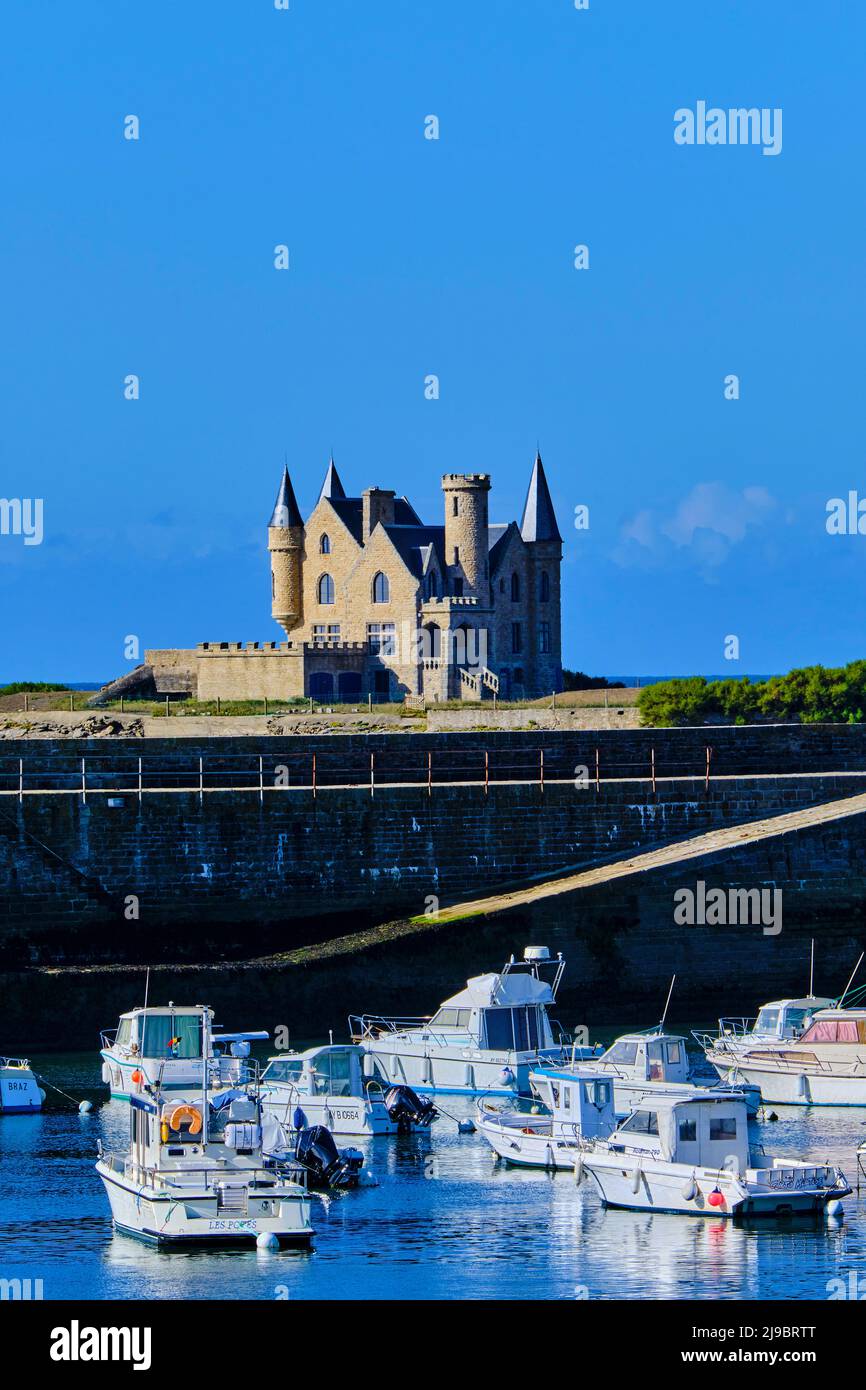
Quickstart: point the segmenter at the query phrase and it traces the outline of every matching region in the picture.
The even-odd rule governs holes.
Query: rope
[[[45,1086],[61,1095],[77,1107],[80,1103],[71,1096],[60,1088],[47,1081],[45,1078],[37,1074],[37,1079],[41,1085]]]

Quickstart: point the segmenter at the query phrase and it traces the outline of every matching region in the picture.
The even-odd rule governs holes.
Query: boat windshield
[[[638,1044],[636,1040],[621,1040],[614,1043],[599,1060],[604,1063],[612,1063],[623,1066],[632,1066],[636,1063]]]
[[[490,1049],[502,1050],[533,1051],[544,1045],[546,1017],[538,1005],[512,1008],[492,1008],[485,1010],[486,1046]]]
[[[632,1133],[658,1135],[659,1131],[658,1124],[658,1117],[656,1111],[642,1110],[635,1110],[620,1127],[620,1131],[627,1131]]]
[[[472,1010],[467,1008],[442,1007],[430,1022],[429,1027],[431,1031],[457,1029],[465,1032],[469,1028]]]
[[[752,1031],[758,1033],[768,1033],[776,1035],[778,1031],[780,1012],[779,1008],[761,1008]]]
[[[193,1059],[202,1058],[202,1019],[199,1013],[192,1014],[150,1015],[145,1017],[143,1041],[140,1049],[142,1057]]]
[[[262,1081],[283,1082],[297,1082],[300,1078],[303,1068],[303,1060],[299,1058],[278,1058],[270,1061],[262,1074]]]
[[[120,1022],[115,1039],[115,1045],[120,1047],[129,1046],[132,1036],[132,1019],[128,1018],[123,1018]]]

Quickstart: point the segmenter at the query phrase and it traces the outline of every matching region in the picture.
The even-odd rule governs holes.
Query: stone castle
[[[144,665],[105,691],[188,695],[201,699],[280,700],[308,696],[320,701],[480,698],[530,698],[561,690],[561,539],[541,459],[535,457],[521,523],[491,524],[488,517],[489,474],[452,474],[442,477],[444,524],[425,526],[406,497],[374,486],[358,497],[347,497],[332,458],[317,502],[305,524],[286,467],[267,530],[271,567],[271,613],[288,640],[262,643],[201,642],[194,650],[148,650]]]

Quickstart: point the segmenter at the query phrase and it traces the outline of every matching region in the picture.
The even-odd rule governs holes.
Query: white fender
[[[465,1068],[465,1086],[470,1089],[475,1089],[474,1082],[474,1068],[472,1064],[468,1063]]]
[[[683,1185],[681,1189],[681,1195],[686,1202],[690,1202],[694,1200],[698,1192],[698,1187],[693,1174]]]
[[[101,1074],[103,1083],[110,1086],[111,1082],[111,1070],[108,1062],[103,1062]]]
[[[371,1078],[375,1073],[375,1068],[374,1059],[371,1053],[365,1051],[362,1058],[362,1069],[364,1077]]]
[[[422,1061],[422,1080],[424,1084],[428,1085],[432,1084],[433,1079],[432,1062],[430,1056],[426,1054]]]
[[[574,1166],[574,1177],[575,1183],[579,1185],[583,1182],[585,1175],[585,1168],[583,1156],[579,1154]]]
[[[642,1170],[639,1162],[632,1175],[631,1181],[632,1193],[637,1194],[640,1190],[642,1175]]]
[[[801,1074],[797,1079],[796,1088],[796,1092],[798,1099],[805,1101],[810,1100],[809,1082],[805,1074]]]

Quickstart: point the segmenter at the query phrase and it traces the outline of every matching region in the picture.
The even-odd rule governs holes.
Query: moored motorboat
[[[130,1144],[126,1153],[100,1153],[96,1168],[104,1184],[116,1230],[161,1246],[287,1244],[308,1244],[313,1234],[307,1187],[265,1159],[261,1102],[252,1088],[230,1095],[212,1093],[205,1082],[198,1097],[167,1094],[142,1078],[129,1100]],[[204,1014],[204,1056],[210,1056],[209,1015]]]
[[[41,1110],[46,1094],[39,1085],[28,1060],[23,1058],[0,1057],[0,1114],[12,1114],[35,1113]]]
[[[349,1017],[352,1039],[365,1047],[373,1074],[385,1085],[404,1084],[419,1092],[435,1091],[469,1094],[529,1094],[529,1073],[545,1062],[556,1063],[571,1055],[592,1057],[592,1048],[575,1048],[549,1016],[565,966],[561,955],[552,960],[546,947],[527,947],[521,962],[511,958],[500,972],[471,978],[464,989],[445,1001],[431,1018],[417,1019],[363,1015]]]
[[[674,1093],[684,1096],[707,1089],[708,1084],[693,1075],[685,1037],[656,1028],[622,1035],[603,1053],[589,1061],[570,1063],[565,1069],[549,1068],[550,1076],[607,1075],[613,1081],[616,1115],[626,1117],[643,1096],[659,1093]],[[743,1095],[751,1115],[756,1114],[761,1104],[761,1095],[758,1087],[740,1083],[737,1088]]]
[[[751,1151],[746,1104],[740,1095],[710,1090],[688,1097],[661,1094],[643,1099],[629,1117],[608,1136],[583,1145],[574,1167],[577,1179],[591,1178],[607,1206],[718,1217],[783,1216],[822,1210],[852,1191],[841,1171],[831,1163],[815,1164]]]
[[[128,1099],[137,1092],[142,1081],[148,1085],[158,1085],[163,1093],[174,1091],[181,1093],[201,1089],[204,1077],[204,1060],[207,1059],[207,1084],[211,1088],[236,1086],[246,1080],[251,1041],[268,1039],[269,1034],[262,1031],[213,1033],[213,1011],[204,1005],[178,1006],[171,1002],[165,1007],[143,1006],[122,1014],[117,1029],[103,1031],[101,1037],[102,1077],[113,1098]],[[205,1035],[209,1040],[205,1053]]]
[[[774,1000],[761,1005],[755,1017],[727,1017],[719,1019],[717,1031],[695,1030],[692,1035],[722,1079],[728,1079],[728,1073],[742,1055],[757,1046],[770,1046],[799,1039],[809,1026],[816,1011],[834,1006],[834,999],[811,996]]]
[[[821,1009],[815,1013],[807,1029],[796,1039],[752,1046],[739,1053],[734,1059],[723,1053],[708,1052],[708,1057],[727,1080],[759,1087],[765,1103],[806,1106],[866,1107],[866,1007]]]
[[[580,1152],[581,1142],[610,1134],[616,1123],[613,1098],[613,1083],[609,1076],[590,1073],[564,1074],[556,1079],[545,1073],[530,1073],[533,1096],[496,1101],[484,1096],[477,1101],[477,1126],[497,1157],[512,1165],[573,1171]]]
[[[411,1132],[428,1127],[439,1115],[432,1101],[415,1095],[408,1086],[384,1086],[373,1074],[374,1068],[363,1047],[357,1044],[327,1044],[300,1052],[286,1052],[270,1057],[261,1077],[262,1099],[266,1112],[273,1114],[286,1126],[298,1130],[308,1126],[324,1126],[334,1135],[372,1136]]]

